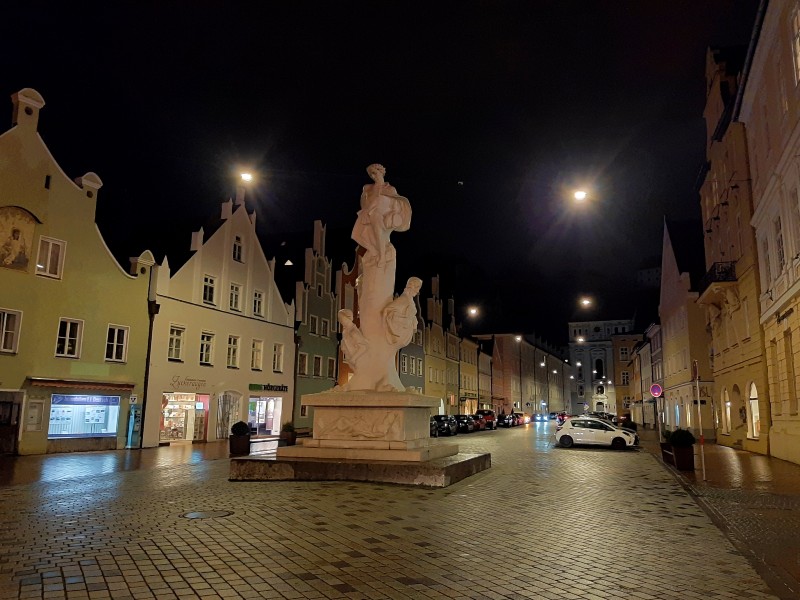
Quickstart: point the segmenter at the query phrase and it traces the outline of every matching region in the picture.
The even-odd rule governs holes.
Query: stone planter
[[[250,435],[229,435],[229,451],[231,455],[241,456],[250,454]]]
[[[694,462],[694,450],[693,446],[685,446],[677,447],[673,446],[672,449],[674,460],[674,465],[678,470],[687,471],[692,471],[695,469]]]
[[[297,434],[293,430],[292,432],[282,431],[279,435],[279,440],[278,445],[283,447],[284,446],[293,446],[296,444],[296,440]]]

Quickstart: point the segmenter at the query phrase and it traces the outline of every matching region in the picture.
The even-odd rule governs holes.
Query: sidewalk
[[[703,480],[699,443],[695,445],[695,472],[682,472],[665,465],[675,476],[742,553],[746,556],[762,577],[776,589],[785,588],[788,597],[800,598],[800,465],[774,458],[717,445],[706,443],[704,448],[706,479]],[[661,460],[658,432],[652,430],[640,431],[641,446]]]

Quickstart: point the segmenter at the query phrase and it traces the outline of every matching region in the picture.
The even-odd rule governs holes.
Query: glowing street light
[[[470,317],[475,317],[479,314],[479,310],[478,308],[474,306],[470,306],[468,309],[468,313]]]
[[[522,340],[522,336],[520,335],[516,335],[514,339],[515,339],[516,342],[521,342]]]
[[[593,304],[592,298],[585,296],[580,299],[580,303],[582,307],[587,308]]]
[[[579,202],[582,202],[586,200],[587,196],[587,192],[583,190],[576,190],[573,195],[575,200]]]
[[[252,173],[246,172],[242,172],[244,173],[240,173],[241,180],[248,183],[252,181],[253,177]]]
[[[585,341],[585,338],[583,337],[577,337],[576,340],[579,343],[581,343]],[[579,364],[578,366],[580,366]]]

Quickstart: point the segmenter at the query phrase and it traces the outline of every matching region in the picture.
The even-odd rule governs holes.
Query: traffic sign
[[[652,384],[650,388],[650,392],[653,397],[659,397],[662,395],[663,391],[662,387],[658,384]]]

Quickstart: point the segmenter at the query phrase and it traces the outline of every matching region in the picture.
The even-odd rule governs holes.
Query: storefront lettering
[[[250,384],[249,387],[250,391],[263,391],[284,392],[288,392],[289,390],[288,386],[284,384],[271,384]]]
[[[207,383],[206,380],[187,377],[183,377],[176,375],[172,377],[171,385],[172,389],[186,388],[199,389],[205,388]]]

